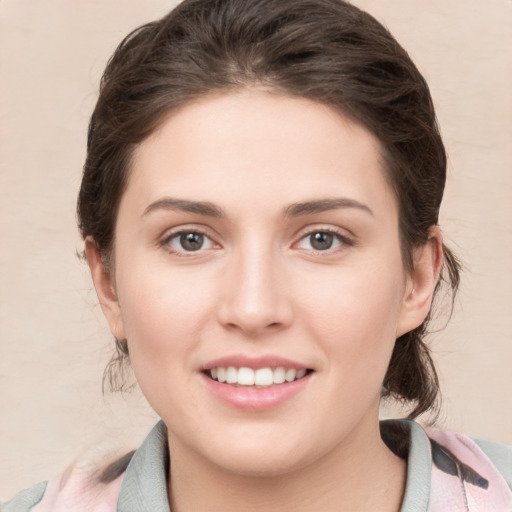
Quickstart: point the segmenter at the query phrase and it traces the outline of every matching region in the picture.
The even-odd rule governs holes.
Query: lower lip
[[[207,387],[217,398],[233,407],[244,410],[253,411],[261,411],[275,407],[287,401],[304,389],[310,379],[312,374],[310,373],[300,379],[294,381],[262,388],[235,386],[216,381],[203,374],[201,376]]]

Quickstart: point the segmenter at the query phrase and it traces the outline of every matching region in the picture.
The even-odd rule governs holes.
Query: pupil
[[[311,235],[310,240],[311,245],[314,249],[319,250],[325,250],[331,248],[333,241],[333,235],[329,233],[323,232],[319,232]]]
[[[197,233],[185,233],[180,236],[180,242],[183,248],[188,251],[195,251],[199,250],[202,246],[204,241],[204,235]]]

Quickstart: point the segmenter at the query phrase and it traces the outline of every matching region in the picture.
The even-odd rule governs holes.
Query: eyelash
[[[327,234],[333,236],[339,243],[338,247],[332,248],[331,247],[324,250],[316,249],[303,249],[311,252],[316,255],[326,256],[331,255],[340,251],[347,247],[351,247],[355,244],[353,239],[335,229],[329,228],[319,228],[315,229],[310,229],[300,237],[298,241],[293,244],[296,246],[314,235],[319,234]]]
[[[178,231],[173,232],[164,237],[161,243],[162,246],[166,247],[170,254],[180,257],[190,257],[203,252],[209,249],[204,249],[201,247],[197,250],[175,250],[171,244],[173,240],[179,240],[184,235],[199,235],[204,237],[204,239],[209,241],[213,245],[218,245],[206,232],[200,229],[196,228],[192,228],[188,229],[181,229]]]
[[[330,247],[324,250],[311,248],[312,249],[301,249],[320,255],[329,255],[337,252],[343,249],[343,247],[349,247],[354,245],[354,241],[349,237],[332,228],[321,228],[310,230],[300,236],[300,237],[291,247],[295,247],[312,236],[318,234],[331,235],[339,243],[338,247],[332,248]],[[180,257],[190,257],[213,248],[211,247],[205,249],[201,246],[198,250],[175,250],[170,243],[174,240],[178,240],[184,235],[200,235],[212,245],[218,245],[205,231],[195,228],[189,229],[181,229],[165,236],[161,243],[162,246],[166,247],[170,254]]]

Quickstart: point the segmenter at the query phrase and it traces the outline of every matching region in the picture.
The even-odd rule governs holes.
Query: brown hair
[[[436,225],[446,177],[446,157],[427,84],[405,51],[385,28],[370,15],[341,0],[185,0],[162,19],[137,28],[123,40],[108,63],[101,81],[100,94],[89,125],[87,155],[78,203],[79,226],[83,237],[92,235],[107,265],[112,251],[118,206],[126,185],[133,151],[171,111],[201,96],[217,91],[228,91],[255,86],[324,103],[361,123],[373,132],[381,142],[386,170],[398,202],[401,242],[404,264],[410,269],[412,249],[428,241],[430,227]],[[423,340],[428,321],[397,339],[385,379],[383,395],[413,403],[411,418],[433,407],[439,390],[438,378],[428,349]],[[459,265],[452,253],[444,246],[444,279],[455,293],[459,280]],[[116,340],[117,356],[111,361],[110,370],[129,356],[126,340]],[[110,373],[111,384],[115,386],[115,375]]]

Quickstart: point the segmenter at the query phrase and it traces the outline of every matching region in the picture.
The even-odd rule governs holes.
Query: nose
[[[243,332],[246,336],[255,337],[281,330],[289,326],[293,319],[293,310],[286,275],[284,271],[282,259],[268,250],[247,247],[247,249],[237,251],[229,263],[229,267],[223,276],[222,285],[222,291],[217,308],[219,321],[226,328]]]

